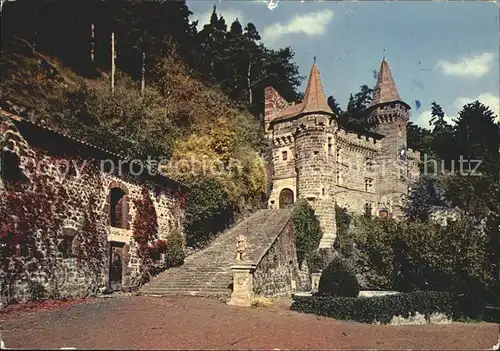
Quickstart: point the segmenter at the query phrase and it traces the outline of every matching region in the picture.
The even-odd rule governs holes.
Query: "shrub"
[[[43,300],[47,297],[47,291],[43,285],[40,282],[36,281],[29,280],[28,282],[28,286],[29,300],[33,302]]]
[[[443,313],[449,317],[453,316],[454,302],[453,295],[443,292],[435,292],[429,291],[423,292],[403,293],[392,295],[369,297],[342,297],[320,296],[294,296],[291,309],[299,312],[308,313],[329,317],[341,320],[350,320],[365,323],[374,323],[379,322],[385,324],[389,323],[394,316],[401,316],[405,319],[415,315],[418,312],[425,315],[427,318],[434,313]]]
[[[323,233],[319,221],[316,216],[314,210],[305,199],[300,199],[296,204],[292,214],[293,223],[296,234],[296,248],[299,265],[301,265],[305,258],[307,261],[313,253],[318,247]]]
[[[314,252],[310,257],[308,264],[309,269],[311,273],[317,272],[321,271],[327,267],[329,263],[333,260],[334,254],[333,250],[328,248],[321,248]]]
[[[188,201],[186,211],[186,223],[185,225],[187,245],[191,247],[202,247],[208,242],[213,235],[225,229],[228,225],[232,223],[234,216],[234,211],[228,200],[228,195],[222,184],[216,179],[206,179],[193,184],[188,191]]]
[[[184,249],[184,239],[181,233],[176,231],[170,235],[168,239],[164,257],[165,257],[165,265],[167,268],[179,266],[183,264],[186,255]]]
[[[340,257],[335,257],[323,271],[320,279],[318,291],[320,295],[327,295],[343,297],[354,297],[358,296],[360,290],[358,281],[352,268],[344,261]]]

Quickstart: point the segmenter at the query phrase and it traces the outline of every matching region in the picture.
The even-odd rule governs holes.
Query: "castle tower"
[[[327,97],[324,91],[318,67],[315,63],[312,68],[303,101],[296,112],[294,139],[294,146],[297,194],[298,198],[306,198],[315,210],[323,230],[323,236],[319,247],[332,247],[336,234],[335,209],[334,195],[335,173],[335,164],[329,151],[333,140],[334,115],[327,102]]]
[[[373,91],[373,97],[371,105],[368,109],[369,117],[369,121],[375,125],[375,131],[385,137],[382,140],[382,146],[380,154],[377,158],[379,173],[377,182],[379,195],[382,200],[378,210],[383,210],[384,202],[396,205],[393,209],[394,215],[398,215],[398,205],[401,205],[401,196],[407,193],[408,186],[406,182],[407,176],[405,160],[407,149],[407,127],[410,115],[410,106],[402,100],[399,94],[388,63],[384,58],[381,63],[376,85]]]

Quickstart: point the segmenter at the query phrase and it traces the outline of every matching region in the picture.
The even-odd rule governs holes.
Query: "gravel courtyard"
[[[135,296],[124,296],[114,298],[100,299],[83,304],[49,311],[42,311],[2,316],[3,340],[7,348],[49,348],[72,347],[86,349],[273,349],[458,349],[491,349],[498,341],[499,325],[486,323],[441,325],[399,326],[369,325],[343,322],[289,311],[280,306],[267,309],[244,308],[226,305],[215,300],[191,297],[177,298],[162,298]]]

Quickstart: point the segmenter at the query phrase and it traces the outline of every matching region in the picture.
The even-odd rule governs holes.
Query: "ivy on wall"
[[[95,289],[102,281],[102,272],[105,262],[105,249],[106,235],[105,222],[96,200],[102,197],[103,190],[99,169],[95,160],[87,160],[82,176],[84,182],[97,185],[89,189],[89,202],[73,200],[69,185],[75,174],[69,171],[64,175],[51,166],[64,161],[66,165],[83,161],[44,155],[41,151],[7,147],[10,154],[17,158],[18,164],[9,166],[16,169],[21,176],[17,182],[11,180],[5,183],[0,202],[0,270],[1,299],[2,303],[9,303],[14,301],[16,294],[16,284],[21,281],[33,282],[32,277],[43,279],[40,283],[45,283],[49,297],[57,297],[59,293],[60,278],[58,269],[61,256],[59,244],[62,240],[62,229],[65,219],[70,216],[70,209],[84,214],[80,236],[75,240],[81,244],[74,247],[79,269],[93,280]]]
[[[315,214],[314,210],[308,202],[304,199],[300,199],[296,204],[292,214],[292,218],[296,235],[296,248],[299,265],[302,265],[303,261],[305,260],[309,261],[315,251],[318,247],[323,234],[319,221]]]
[[[136,214],[133,223],[133,238],[137,246],[137,252],[140,262],[140,270],[137,285],[141,285],[150,280],[155,268],[155,261],[160,259],[160,255],[166,251],[167,247],[167,241],[158,239],[158,226],[156,210],[150,197],[148,188],[144,186],[141,191],[141,199],[134,199],[134,204],[136,208]]]

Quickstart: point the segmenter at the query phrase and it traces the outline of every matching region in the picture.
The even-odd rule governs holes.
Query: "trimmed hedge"
[[[339,297],[317,296],[294,296],[291,309],[298,312],[309,313],[334,318],[340,320],[350,320],[365,323],[372,323],[379,322],[388,325],[394,316],[400,316],[407,318],[414,315],[418,312],[428,317],[434,313],[443,313],[448,317],[453,315],[453,304],[454,300],[451,294],[444,292],[427,292],[399,293],[401,294],[370,297]]]
[[[337,255],[322,272],[319,283],[318,291],[321,295],[325,295],[341,297],[357,297],[359,293],[360,288],[353,268],[340,258]]]

